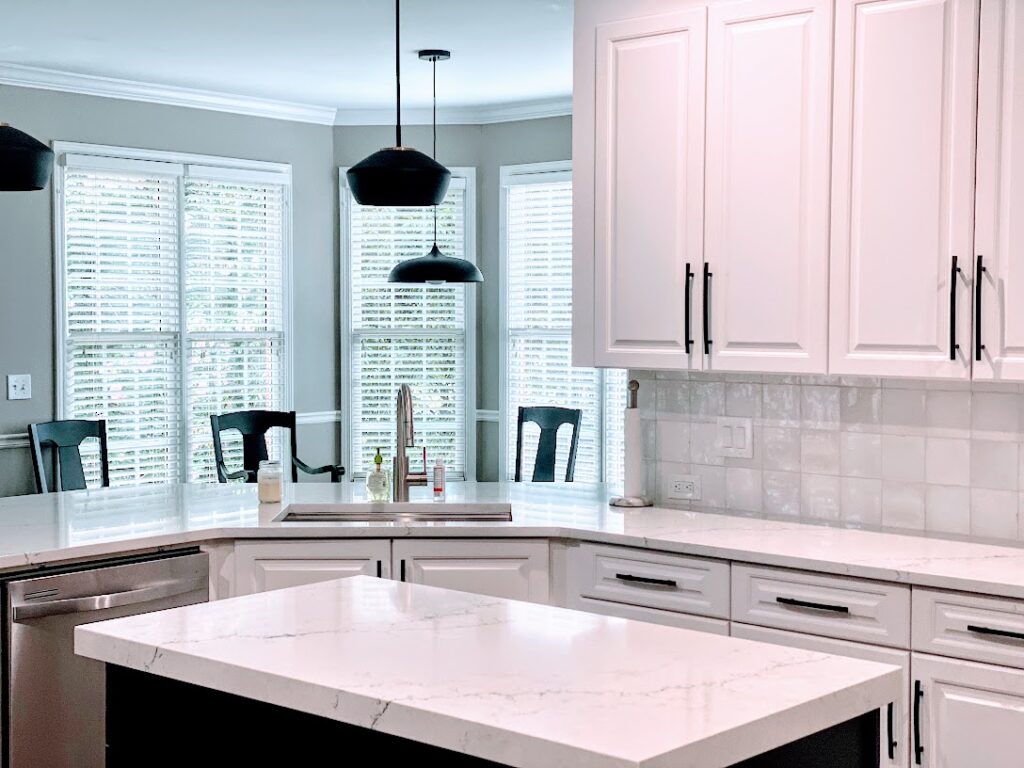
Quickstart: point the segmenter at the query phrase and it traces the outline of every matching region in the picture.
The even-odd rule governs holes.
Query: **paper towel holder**
[[[612,507],[630,507],[635,508],[653,506],[653,500],[641,494],[627,495],[613,497],[609,502]],[[631,379],[628,384],[628,399],[625,417],[625,422],[627,423],[636,419],[637,402],[638,398],[639,382],[635,379]],[[642,451],[641,444],[629,445],[632,441],[627,438],[625,442],[625,451]],[[623,486],[628,489],[638,484],[639,478],[625,477]],[[626,462],[626,475],[630,474],[629,463]],[[630,411],[635,412],[631,416]]]

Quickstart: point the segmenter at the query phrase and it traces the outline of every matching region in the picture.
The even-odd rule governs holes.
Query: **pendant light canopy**
[[[0,122],[0,191],[34,191],[44,189],[52,174],[54,152],[49,147],[25,133],[12,127],[5,123]]]
[[[479,283],[484,281],[483,275],[475,264],[465,259],[447,256],[441,252],[437,244],[437,205],[434,204],[434,243],[427,255],[400,262],[391,270],[388,280],[392,283],[427,283],[432,284],[455,283]],[[433,62],[433,150],[435,157],[437,150],[437,128],[436,65],[437,61],[449,60],[451,56],[449,51],[437,49],[419,50],[419,59]]]
[[[402,145],[401,118],[400,17],[400,0],[395,1],[396,121],[396,146],[379,150],[350,168],[346,175],[354,199],[361,205],[386,206],[423,206],[436,205],[443,201],[449,184],[451,175],[448,169],[423,153]]]

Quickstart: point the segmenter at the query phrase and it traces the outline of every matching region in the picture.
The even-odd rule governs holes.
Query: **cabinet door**
[[[711,327],[710,359],[704,365],[717,370],[826,373],[827,367],[832,0],[748,0],[712,6],[708,19],[706,194],[704,256],[710,276],[708,290]]]
[[[547,541],[421,540],[396,540],[393,544],[393,558],[394,570],[398,578],[404,581],[498,597],[543,603],[549,602],[549,580],[548,547]]]
[[[972,351],[976,354],[973,374],[975,379],[1024,380],[1024,5],[1018,0],[982,0],[979,93],[976,229],[975,252],[985,270],[975,276],[975,299],[980,302],[980,318]],[[978,356],[978,343],[985,345]]]
[[[910,653],[906,651],[878,648],[873,646],[834,639],[829,639],[785,631],[752,626],[733,622],[731,628],[731,636],[739,638],[813,651],[890,664],[901,667],[903,674],[904,695],[900,700],[893,702],[891,708],[885,707],[880,711],[881,723],[880,765],[884,768],[903,767],[909,765],[910,719]]]
[[[687,345],[686,328],[687,295],[697,299],[696,283],[700,278],[703,232],[703,174],[706,11],[702,8],[664,15],[598,25],[595,46],[594,262],[595,363],[599,366],[626,367],[687,368],[693,358],[700,365],[699,345]],[[699,308],[691,306],[692,338],[696,337]],[[687,266],[697,280],[688,282]]]
[[[359,575],[377,576],[386,578],[390,576],[390,540],[300,541],[276,541],[238,542],[235,548],[235,595],[242,595]]]
[[[916,691],[918,684],[922,695],[919,702],[921,742],[912,744],[912,760],[917,746],[923,747],[918,764],[932,768],[1019,768],[1021,761],[1020,737],[1024,730],[1024,672],[976,663],[913,654],[911,667]]]
[[[838,0],[836,7],[830,329],[830,373],[961,378],[970,376],[970,286],[973,269],[973,209],[978,15],[977,0]],[[962,272],[954,273],[954,256]]]

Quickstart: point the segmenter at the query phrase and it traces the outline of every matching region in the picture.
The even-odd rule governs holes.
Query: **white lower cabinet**
[[[541,603],[549,602],[549,548],[547,540],[457,540],[410,539],[393,541],[393,559],[394,577],[404,581],[498,597]]]
[[[1021,739],[1024,729],[1024,671],[914,653],[911,665],[914,687],[912,697],[920,695],[914,706],[920,714],[916,725],[920,735],[911,747],[911,763],[929,768],[1018,768],[1023,764]]]
[[[910,764],[910,691],[911,655],[908,651],[884,648],[858,643],[742,624],[733,621],[730,634],[734,637],[871,661],[902,667],[904,696],[880,711],[881,722],[880,743],[880,766],[904,768]]]
[[[359,575],[389,577],[391,541],[386,539],[357,540],[271,541],[238,542],[235,547],[235,576],[234,595],[243,595]]]

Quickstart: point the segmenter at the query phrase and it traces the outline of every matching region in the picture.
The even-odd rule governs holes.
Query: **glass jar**
[[[257,472],[258,498],[260,503],[280,503],[282,498],[283,474],[281,463],[277,461],[261,461]]]

